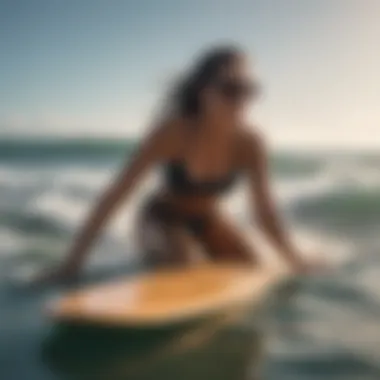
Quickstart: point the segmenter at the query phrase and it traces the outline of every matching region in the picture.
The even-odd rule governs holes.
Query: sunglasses
[[[228,80],[220,80],[215,83],[215,88],[226,98],[230,100],[237,101],[246,100],[258,97],[261,91],[260,87],[258,83],[248,81]]]

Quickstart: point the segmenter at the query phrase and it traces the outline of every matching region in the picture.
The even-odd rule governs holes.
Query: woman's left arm
[[[248,134],[245,139],[245,163],[248,170],[248,174],[251,192],[251,202],[255,204],[256,216],[261,227],[279,250],[285,257],[290,264],[298,270],[304,269],[304,263],[300,255],[291,241],[284,227],[277,211],[271,189],[269,178],[269,164],[267,148],[262,138],[256,134]]]

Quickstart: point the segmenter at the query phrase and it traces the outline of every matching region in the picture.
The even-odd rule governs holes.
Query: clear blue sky
[[[0,0],[0,135],[16,134],[49,136],[53,135],[78,136],[119,136],[138,135],[144,132],[152,110],[170,77],[185,67],[199,50],[211,43],[233,40],[241,43],[253,57],[266,88],[266,97],[254,111],[264,128],[276,144],[291,145],[306,143],[310,145],[347,145],[370,146],[376,143],[372,136],[380,131],[380,22],[380,1],[372,0]]]

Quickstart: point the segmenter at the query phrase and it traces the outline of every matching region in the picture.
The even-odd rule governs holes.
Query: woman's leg
[[[204,229],[201,233],[197,234],[201,242],[210,258],[218,261],[243,262],[255,265],[258,265],[259,257],[255,249],[248,242],[244,234],[223,215],[215,213],[208,219]]]
[[[153,209],[154,204],[150,202],[143,209],[137,225],[137,234],[139,247],[144,260],[149,266],[155,268],[159,267],[178,266],[190,264],[196,260],[195,239],[189,233],[185,226],[178,223],[169,222],[164,219],[157,216]]]

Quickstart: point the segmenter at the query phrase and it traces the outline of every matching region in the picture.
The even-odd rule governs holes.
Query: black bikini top
[[[167,185],[172,191],[178,194],[195,195],[211,195],[223,193],[229,190],[233,186],[237,179],[238,175],[238,171],[233,171],[223,178],[216,180],[197,182],[191,178],[183,163],[177,161],[168,163],[165,167],[165,177]]]

